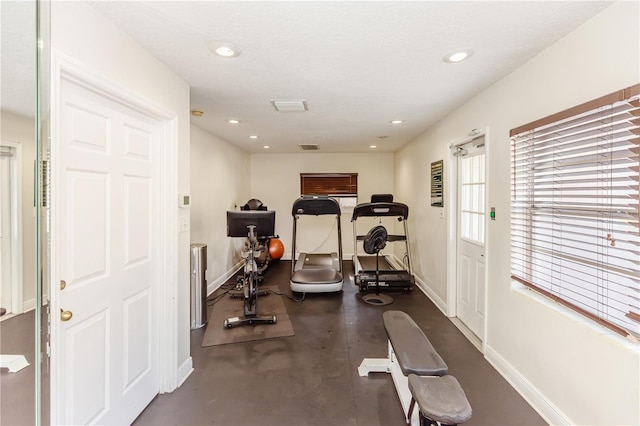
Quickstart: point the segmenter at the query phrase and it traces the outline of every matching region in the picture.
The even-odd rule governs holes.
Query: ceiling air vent
[[[318,150],[318,145],[316,144],[300,144],[298,145],[302,150],[309,151],[314,150]]]
[[[280,112],[304,112],[308,111],[308,107],[306,101],[302,100],[272,100],[271,102],[276,110]]]

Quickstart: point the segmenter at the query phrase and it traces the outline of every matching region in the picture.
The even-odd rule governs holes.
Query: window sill
[[[636,338],[632,336],[624,337],[608,329],[562,305],[529,288],[514,280],[511,280],[511,289],[513,292],[540,304],[551,310],[560,314],[569,320],[579,323],[583,325],[597,334],[610,339],[628,349],[640,353],[640,341]]]

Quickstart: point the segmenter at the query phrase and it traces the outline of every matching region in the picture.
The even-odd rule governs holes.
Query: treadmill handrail
[[[355,206],[353,210],[351,221],[355,221],[358,217],[402,217],[405,221],[408,217],[409,207],[403,203],[391,202],[393,203],[381,202],[379,203],[362,203]]]
[[[340,204],[336,199],[328,196],[308,196],[304,195],[297,199],[294,203],[292,209],[292,216],[305,215],[327,215],[331,214],[339,216],[341,215]]]
[[[407,239],[406,235],[396,235],[388,234],[387,237],[387,242],[405,241]],[[356,241],[363,241],[366,237],[366,235],[357,235],[356,237]]]

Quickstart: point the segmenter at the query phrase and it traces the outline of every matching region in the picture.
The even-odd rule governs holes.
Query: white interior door
[[[5,308],[7,313],[23,313],[22,268],[21,220],[20,216],[22,212],[20,205],[21,200],[20,193],[21,188],[19,178],[21,171],[20,163],[21,159],[19,143],[9,142],[1,142],[0,147],[0,307]]]
[[[458,155],[457,204],[457,220],[458,224],[457,235],[457,298],[456,305],[458,318],[475,334],[482,340],[484,335],[485,277],[485,163],[484,138],[479,138],[463,146],[462,155]]]
[[[57,263],[58,274],[62,281],[58,300],[61,312],[52,314],[60,323],[55,375],[58,395],[58,421],[62,424],[130,424],[159,391],[157,312],[155,308],[159,266],[158,246],[159,150],[161,123],[129,108],[63,79],[60,88],[59,135],[57,159],[58,193],[54,193],[58,258]]]
[[[12,151],[8,148],[1,146],[0,157],[0,307],[5,308],[7,313],[13,312],[12,299],[12,249],[11,226],[12,222],[11,211],[11,179]]]

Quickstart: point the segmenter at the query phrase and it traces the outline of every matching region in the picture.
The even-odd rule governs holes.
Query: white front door
[[[484,248],[485,244],[485,166],[484,137],[468,143],[462,147],[465,154],[458,156],[458,182],[457,189],[458,197],[457,204],[458,208],[457,217],[458,226],[457,233],[457,296],[456,307],[458,318],[475,334],[482,340],[484,336],[485,272]]]
[[[63,79],[60,88],[59,120],[60,128],[55,158],[59,192],[54,194],[57,243],[57,274],[61,279],[59,298],[60,312],[52,313],[52,320],[59,320],[59,338],[54,371],[58,404],[55,422],[63,424],[130,424],[159,391],[157,308],[156,302],[160,268],[159,249],[159,158],[162,123],[141,113]]]

